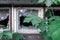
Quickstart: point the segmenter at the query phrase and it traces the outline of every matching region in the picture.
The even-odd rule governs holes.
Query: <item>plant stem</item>
[[[54,12],[52,8],[51,11],[52,9],[52,14],[54,17]]]

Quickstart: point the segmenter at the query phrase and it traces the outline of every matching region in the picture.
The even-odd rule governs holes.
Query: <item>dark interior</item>
[[[31,21],[30,23],[23,23],[25,16],[21,16],[20,19],[20,27],[22,25],[27,27],[32,26],[32,25]]]
[[[9,15],[6,19],[0,21],[0,25],[4,25],[6,27],[8,23],[9,19]]]
[[[60,16],[60,10],[56,9],[58,10],[53,10],[54,12],[55,17],[56,16]]]

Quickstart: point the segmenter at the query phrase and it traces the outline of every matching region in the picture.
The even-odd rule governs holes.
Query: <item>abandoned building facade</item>
[[[38,1],[36,0],[0,0],[0,25],[4,25],[4,26],[8,28],[6,29],[9,29],[13,31],[13,32],[17,32],[22,34],[26,34],[27,36],[26,35],[27,39],[27,40],[39,40],[39,35],[33,35],[35,34],[39,34],[40,30],[36,28],[32,28],[31,25],[32,27],[32,23],[23,23],[23,21],[27,14],[28,16],[29,13],[33,13],[38,15],[39,17],[44,18],[45,17],[44,14],[47,10],[47,8],[44,4],[39,4],[35,3]],[[54,11],[54,15],[59,16],[60,16],[60,4],[58,5],[52,5],[52,7],[48,8],[48,9],[52,9]],[[31,35],[28,35],[29,34]],[[30,38],[31,39],[29,39],[29,38]],[[41,39],[41,38],[40,37],[40,39]]]
[[[0,0],[0,24],[3,25],[4,25],[9,29],[15,32],[19,32],[20,33],[25,34],[29,33],[38,34],[40,30],[38,29],[34,29],[34,28],[31,30],[30,31],[32,24],[30,23],[23,23],[23,21],[26,15],[28,15],[30,13],[34,13],[38,15],[39,17],[44,18],[44,14],[47,9],[45,5],[43,4],[44,5],[38,4],[36,5],[37,0]],[[52,5],[53,6],[48,9],[52,9],[54,11],[54,15],[56,15],[57,17],[57,15],[60,16],[59,12],[60,14],[60,8],[58,4],[57,6],[55,5],[56,6]],[[57,13],[58,14],[56,14],[56,13]],[[24,30],[23,31],[23,29],[24,29]],[[28,30],[28,31],[27,32],[27,30]],[[32,30],[33,30],[33,31],[32,32]],[[29,31],[31,32],[28,32]]]

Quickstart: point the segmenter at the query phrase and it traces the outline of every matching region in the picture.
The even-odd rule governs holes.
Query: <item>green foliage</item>
[[[4,31],[0,33],[0,38],[1,40],[3,36],[4,37],[7,39],[12,39],[12,35],[11,31]]]
[[[48,5],[48,7],[54,3],[50,0],[46,0],[45,3],[47,7]]]
[[[44,40],[52,40],[52,38],[46,35],[44,38]]]
[[[51,10],[48,9],[45,13],[45,15],[44,13],[45,17],[49,18],[50,16],[51,18],[52,14]]]
[[[45,36],[44,38],[45,38],[45,40],[50,40],[51,39],[51,40],[60,40],[59,36],[60,37],[60,32],[59,31],[60,31],[60,17],[59,16],[52,16],[52,17],[48,18],[48,22],[50,23],[47,25],[46,26],[48,27],[48,32],[46,33],[46,36],[44,35],[43,36]],[[49,17],[49,15],[45,17]],[[46,12],[49,13],[49,12]],[[45,33],[43,32],[45,34]],[[46,37],[47,36],[47,37]]]
[[[45,22],[47,22],[43,19],[39,17],[37,16],[39,15],[33,14],[28,14],[24,20],[24,22],[25,22],[29,23],[30,21],[33,25],[37,25],[38,24],[37,28],[38,28],[42,31],[40,32],[44,32],[46,29],[45,24],[46,26]]]
[[[2,38],[3,34],[4,33],[0,33],[0,40]]]
[[[53,40],[60,40],[60,27],[59,29],[53,32],[51,37],[52,37]]]
[[[58,4],[59,1],[60,3],[60,0],[51,0],[56,4]]]
[[[46,4],[47,7],[51,6],[53,4],[59,4],[60,2],[60,0],[38,0],[38,3],[42,3]]]
[[[54,16],[48,19],[50,21],[56,21],[60,22],[60,17],[58,16]]]
[[[17,33],[13,33],[13,37],[17,40],[23,39],[25,37],[21,34]]]
[[[28,22],[30,22],[34,25],[41,23],[43,21],[45,21],[39,17],[35,14],[28,14],[24,20],[24,22],[30,23]]]
[[[46,26],[44,22],[40,22],[42,23],[39,23],[38,28],[42,31],[40,32],[44,32],[46,29],[46,27],[44,26]]]
[[[30,21],[33,25],[38,24],[39,24],[38,27],[41,31],[40,36],[41,34],[44,38],[44,40],[60,40],[60,17],[58,16],[53,16],[51,11],[49,9],[45,14],[45,15],[48,19],[47,20],[39,18],[36,14],[31,14],[27,15],[24,21],[25,22],[29,23]],[[48,24],[45,23],[48,22]],[[46,28],[46,27],[47,27],[48,28]],[[46,30],[47,29],[47,32]]]
[[[52,38],[52,40],[60,40],[59,36],[60,38],[60,31],[59,33],[60,29],[60,21],[56,20],[58,21],[55,21],[51,22],[51,23],[48,27],[48,36]]]
[[[12,32],[10,31],[4,31],[3,34],[4,37],[5,35],[8,39],[12,39]]]
[[[0,25],[0,28],[5,28],[5,26],[4,25]]]
[[[57,16],[50,18],[49,20],[50,22],[49,27],[48,31],[49,29],[48,33],[49,35],[53,35],[51,34],[58,29],[60,29],[60,17],[55,17]]]
[[[51,36],[51,34],[55,31],[60,28],[60,22],[56,21],[52,21],[52,23],[51,21],[49,26],[48,24],[48,35]]]
[[[12,33],[12,31],[8,30],[10,31],[4,31],[0,33],[0,39],[4,38],[8,40],[11,40],[14,36],[15,40],[23,39],[25,37],[21,34],[17,33]]]
[[[51,0],[56,4],[57,4],[58,0]]]

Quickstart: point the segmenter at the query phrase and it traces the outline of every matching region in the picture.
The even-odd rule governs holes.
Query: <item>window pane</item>
[[[60,16],[60,10],[56,9],[54,10],[53,11],[55,16]]]
[[[0,25],[4,25],[6,27],[4,27],[5,29],[8,25],[9,17],[9,9],[0,9]]]
[[[37,14],[38,16],[38,10],[34,9],[19,9],[18,12],[18,17],[19,25],[18,23],[19,27],[17,28],[32,28],[32,23],[31,22],[29,23],[23,23],[23,21],[26,16],[27,15],[31,13],[33,14]]]

